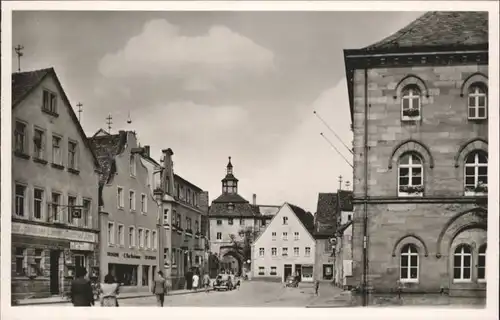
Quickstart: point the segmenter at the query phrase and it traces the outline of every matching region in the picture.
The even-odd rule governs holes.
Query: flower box
[[[411,109],[407,109],[403,110],[403,116],[408,117],[417,117],[421,114],[420,113],[419,109],[415,108],[409,108]]]
[[[423,193],[424,189],[425,188],[421,185],[419,186],[400,186],[399,189],[400,192],[411,194],[419,194]]]
[[[476,195],[487,194],[488,192],[488,188],[487,184],[480,183],[475,187],[466,187],[465,190],[465,195]]]

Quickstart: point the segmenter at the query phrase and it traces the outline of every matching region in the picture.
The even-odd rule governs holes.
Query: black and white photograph
[[[117,313],[101,307],[145,307],[156,315],[183,314],[183,310],[223,308],[218,317],[241,317],[234,307],[279,308],[293,317],[295,310],[331,317],[339,309],[347,316],[365,308],[380,310],[464,310],[488,319],[498,313],[498,3],[486,1],[415,2],[354,1],[348,4],[332,1],[322,10],[320,0],[302,4],[298,2],[229,2],[142,2],[121,1],[60,1],[43,4],[20,2],[2,3],[2,176],[1,255],[2,315],[43,313],[50,306],[71,314],[86,306],[92,315]],[[130,310],[130,318],[148,314]]]

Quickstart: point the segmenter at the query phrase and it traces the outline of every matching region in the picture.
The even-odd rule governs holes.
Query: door
[[[284,280],[285,282],[288,277],[288,276],[292,275],[292,265],[290,264],[285,264],[284,267]]]
[[[156,266],[152,266],[152,271],[150,284],[149,285],[151,289],[152,289],[154,282],[156,278]],[[166,275],[165,276],[166,278]]]
[[[300,264],[296,264],[295,267],[295,276],[298,276],[299,277],[299,281],[302,281],[302,265]]]
[[[323,279],[326,280],[332,280],[333,278],[333,265],[331,264],[323,264]]]
[[[82,254],[76,254],[74,255],[75,261],[75,267],[76,269],[80,268],[87,269],[86,266],[86,260],[84,255]]]
[[[59,288],[59,260],[60,254],[61,252],[57,250],[54,250],[50,251],[50,293],[56,295],[60,293]]]

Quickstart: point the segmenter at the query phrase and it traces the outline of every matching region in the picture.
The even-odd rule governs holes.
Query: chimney
[[[253,194],[253,204],[255,207],[256,203],[256,194]]]
[[[162,152],[164,156],[163,162],[164,168],[164,173],[162,181],[162,188],[164,191],[169,190],[173,193],[174,187],[174,178],[173,163],[172,159],[173,151],[169,148],[167,149],[162,150]],[[167,181],[167,177],[168,179],[169,184],[168,189],[166,185],[165,185]]]
[[[151,146],[147,145],[143,147],[144,151],[144,155],[148,157],[150,157],[150,147]]]

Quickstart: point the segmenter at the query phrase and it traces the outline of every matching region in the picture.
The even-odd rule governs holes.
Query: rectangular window
[[[45,90],[43,92],[43,100],[42,109],[49,112],[53,113],[57,113],[57,96],[53,93],[49,91]]]
[[[123,188],[119,187],[117,189],[117,207],[119,208],[123,208],[124,206]]]
[[[276,232],[272,232],[272,240],[275,241],[276,239]]]
[[[138,240],[140,248],[143,248],[144,246],[144,230],[141,228],[139,228],[138,231]]]
[[[277,275],[277,268],[274,266],[271,267],[270,275]]]
[[[88,227],[90,223],[91,211],[91,200],[87,199],[83,199],[83,204],[82,215],[83,225],[84,227]]]
[[[124,226],[120,224],[119,226],[118,224],[118,240],[120,245],[123,246],[125,242],[124,237]]]
[[[23,185],[19,184],[16,184],[15,189],[15,214],[20,217],[24,217],[26,212],[26,193],[27,187]]]
[[[44,251],[41,249],[35,249],[35,254],[34,258],[35,264],[36,273],[38,276],[42,276],[43,274],[43,270],[44,262],[43,255]]]
[[[73,210],[75,210],[76,202],[76,197],[72,196],[68,196],[68,201],[67,206],[68,204],[67,211],[67,219],[69,224],[74,224],[75,220],[73,216]]]
[[[68,167],[72,169],[77,169],[78,165],[77,160],[77,143],[72,141],[69,141],[68,144]]]
[[[283,232],[282,235],[283,240],[287,241],[288,239],[288,233],[287,232]]]
[[[244,219],[240,219],[240,226],[244,226],[245,224],[245,220]]]
[[[15,268],[15,272],[17,276],[22,276],[26,274],[27,261],[26,252],[26,248],[16,247],[15,250],[15,259],[16,263]]]
[[[16,121],[14,133],[14,150],[19,153],[26,154],[27,150],[26,129],[26,124],[22,122]]]
[[[164,263],[165,265],[169,265],[170,264],[169,261],[170,261],[169,256],[169,248],[164,248]]]
[[[135,155],[131,154],[129,159],[130,171],[130,175],[134,177],[136,176],[136,170]]]
[[[52,217],[53,221],[58,222],[59,222],[62,220],[60,216],[61,195],[61,194],[54,192],[52,194],[52,205],[51,203],[52,211]]]
[[[261,275],[265,275],[265,272],[264,269],[265,271],[264,267],[260,266],[259,267],[259,273],[257,274]]]
[[[271,249],[272,256],[277,256],[277,248],[274,247],[272,248]]]
[[[288,223],[288,217],[284,216],[286,217],[283,217],[283,225],[287,225]]]
[[[44,131],[39,129],[35,129],[34,134],[33,140],[34,140],[33,148],[33,152],[34,152],[33,156],[38,159],[44,159],[45,141],[45,135]]]
[[[217,220],[217,225],[222,225],[222,220]]]
[[[129,247],[135,247],[136,241],[135,232],[135,228],[133,227],[129,227]]]
[[[288,256],[288,248],[284,247],[282,249],[282,256]]]
[[[44,211],[44,191],[43,189],[35,188],[34,191],[34,218],[40,220],[42,219]]]
[[[163,223],[164,225],[168,225],[168,209],[164,209],[163,216]]]
[[[147,213],[147,198],[145,194],[141,194],[141,212],[143,213]]]
[[[299,256],[299,248],[298,247],[294,247],[294,256],[297,257]]]
[[[222,233],[221,232],[217,232],[216,236],[217,240],[222,240]]]
[[[299,232],[294,232],[294,240],[299,240]]]
[[[61,144],[61,138],[57,136],[53,136],[52,139],[52,163],[59,165],[62,165],[62,161]]]
[[[150,230],[146,229],[145,232],[145,245],[147,249],[150,249],[151,247]]]
[[[136,210],[135,199],[135,191],[131,190],[129,192],[129,207],[131,211],[135,211]]]
[[[182,228],[182,223],[181,218],[182,220],[181,214],[177,214],[177,226],[179,229]]]
[[[259,256],[262,256],[260,257],[264,256],[265,251],[264,248],[259,248]]]
[[[115,234],[114,223],[112,222],[108,222],[108,245],[114,245],[115,243]]]
[[[200,232],[199,226],[199,222],[197,221],[195,221],[195,232],[198,233]]]
[[[233,218],[229,218],[228,220],[228,224],[231,225],[233,225]]]
[[[305,256],[308,257],[309,257],[311,253],[311,249],[310,247],[306,247],[305,250]]]
[[[157,250],[158,246],[158,242],[157,231],[153,230],[152,233],[153,249],[156,250]]]

